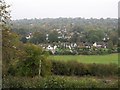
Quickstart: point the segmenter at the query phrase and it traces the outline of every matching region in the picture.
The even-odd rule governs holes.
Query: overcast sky
[[[12,19],[20,19],[29,18],[27,19],[34,18],[50,18],[67,17],[73,17],[90,18],[117,18],[118,16],[118,1],[120,0],[5,0],[7,4],[10,4],[11,6],[10,11],[11,9],[11,13]]]

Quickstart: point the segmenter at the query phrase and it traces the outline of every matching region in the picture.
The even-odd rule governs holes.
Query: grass
[[[105,64],[114,63],[118,64],[118,54],[111,54],[107,55],[53,55],[49,56],[49,59],[54,60],[59,60],[68,61],[75,60],[82,63],[96,63]]]

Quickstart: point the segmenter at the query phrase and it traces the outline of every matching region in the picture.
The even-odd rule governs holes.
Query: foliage
[[[26,58],[26,54],[24,50],[24,49],[23,45],[24,46],[19,40],[19,36],[17,34],[10,31],[6,29],[6,31],[5,29],[2,33],[3,35],[2,34],[3,38],[2,49],[3,53],[2,51],[3,63],[3,73],[2,73],[4,77],[4,75],[8,75],[10,73],[15,74],[15,72],[16,71],[12,70],[16,68],[16,64],[20,61],[18,60],[24,60]]]
[[[24,51],[26,55],[24,59],[18,61],[15,65],[16,66],[15,71],[16,75],[21,76],[35,76],[39,74],[39,69],[41,70],[41,74],[42,76],[49,75],[51,71],[51,66],[49,65],[51,65],[50,61],[47,61],[47,58],[48,54],[42,50],[43,49],[35,45],[31,44],[25,44],[24,47]],[[40,63],[42,67],[39,67]],[[39,63],[41,59],[41,61],[43,62]],[[10,68],[9,72],[11,70]]]
[[[59,49],[61,50],[56,50],[55,55],[72,55],[75,54],[68,49]]]
[[[112,46],[111,46],[109,43],[108,48],[101,48],[91,47],[90,49],[86,48],[81,48],[76,51],[80,53],[77,54],[82,55],[108,55],[114,53],[118,53],[117,48]]]
[[[29,41],[30,42],[35,44],[42,43],[46,41],[46,35],[42,33],[38,32],[35,32],[32,37]]]
[[[104,37],[104,32],[101,30],[92,30],[90,31],[89,31],[87,36],[88,40],[88,42],[95,42],[102,41],[102,40]]]
[[[30,32],[34,34],[35,33],[39,32],[43,35],[40,36],[34,35],[34,39],[38,41],[39,44],[39,38],[41,43],[41,40],[43,40],[42,44],[43,43],[47,42],[40,37],[47,34],[49,34],[48,38],[51,43],[60,41],[61,42],[77,42],[75,43],[84,42],[91,42],[89,43],[98,42],[102,42],[103,40],[103,38],[109,38],[113,43],[113,45],[117,45],[118,41],[117,27],[118,23],[117,19],[109,19],[111,18],[103,19],[104,18],[98,19],[94,19],[74,18],[54,18],[56,19],[48,18],[43,19],[28,19],[16,20],[12,21],[13,23],[13,31],[17,33],[23,35],[21,36],[26,36],[24,32],[30,33]],[[58,36],[64,36],[63,38],[59,39],[58,40]],[[70,36],[72,38],[65,38],[66,36]],[[104,41],[107,43],[107,40]]]
[[[15,77],[10,76],[3,78],[3,89],[6,88],[118,88],[118,80],[114,79],[97,78],[91,77],[74,77],[58,76],[52,76],[44,78],[38,77],[32,77],[34,78],[26,77]]]
[[[58,42],[59,41],[58,36],[58,32],[54,31],[50,33],[48,37],[48,40],[51,42]]]
[[[116,64],[85,64],[79,63],[75,61],[64,62],[60,61],[52,61],[52,72],[56,75],[68,75],[72,76],[70,75],[81,76],[89,75],[92,76],[102,76],[100,77],[109,76],[118,76],[118,65]]]
[[[79,63],[75,61],[69,62],[65,62],[51,61],[47,59],[48,55],[49,54],[40,47],[36,45],[35,44],[42,43],[46,43],[46,33],[49,33],[48,40],[51,43],[61,41],[61,42],[65,42],[70,41],[75,43],[82,42],[90,42],[101,41],[103,38],[105,33],[107,33],[110,38],[110,39],[107,43],[109,48],[108,52],[111,53],[113,49],[113,46],[117,45],[117,36],[116,29],[117,25],[116,24],[117,20],[116,19],[112,20],[111,19],[99,20],[94,19],[85,20],[80,18],[74,19],[69,18],[69,19],[63,18],[55,19],[51,19],[35,20],[37,21],[31,20],[25,20],[11,21],[13,22],[13,26],[12,30],[9,26],[10,16],[9,12],[7,9],[10,7],[3,1],[5,0],[1,0],[0,3],[0,19],[1,23],[0,23],[2,30],[2,36],[3,40],[2,47],[3,54],[2,52],[3,60],[3,88],[64,88],[68,87],[75,88],[88,87],[86,88],[107,87],[116,87],[118,82],[117,81],[111,82],[104,81],[92,79],[87,78],[78,80],[74,79],[68,79],[65,77],[58,77],[50,76],[49,78],[49,75],[53,74],[57,75],[78,76],[98,76],[103,77],[114,76],[118,76],[118,65],[114,64],[87,64]],[[62,33],[63,37],[71,35],[71,39],[63,39],[61,40],[57,37],[61,34],[56,31],[60,28],[64,33]],[[26,40],[25,38],[31,31],[33,35],[33,36],[30,40]],[[95,54],[104,54],[103,50],[99,50],[99,52],[93,50],[94,55]],[[65,54],[70,54],[72,53],[68,50],[64,50],[60,53]],[[91,54],[85,50],[84,50],[84,53]],[[27,41],[34,43],[34,44],[27,43]],[[111,30],[110,34],[107,30]],[[21,34],[20,38],[17,34]],[[40,77],[42,76],[48,76],[48,77]],[[97,24],[93,22],[98,22],[98,24]],[[71,54],[75,54],[76,50],[74,53]],[[94,29],[92,28],[94,25]],[[25,44],[21,43],[24,42]],[[103,25],[100,24],[103,23]],[[91,26],[90,24],[91,21]],[[19,41],[21,40],[22,42]]]
[[[4,77],[3,80],[3,88],[43,88],[43,79],[40,77],[36,77],[32,78],[28,77],[19,77],[7,76],[9,77]]]
[[[57,77],[57,78],[53,76],[49,77],[48,77],[45,79],[44,88],[64,88],[65,86],[65,80],[63,78]]]
[[[42,59],[42,63],[41,72],[41,76],[48,76],[52,74],[51,70],[52,68],[52,64],[50,60],[46,59]]]
[[[3,30],[5,26],[6,28],[6,24],[7,26],[10,20],[10,11],[9,13],[8,9],[10,6],[11,5],[7,5],[4,0],[1,0],[0,3],[0,18],[1,16],[0,21],[1,22],[0,25],[1,25],[0,28],[2,25],[3,29],[2,27]]]

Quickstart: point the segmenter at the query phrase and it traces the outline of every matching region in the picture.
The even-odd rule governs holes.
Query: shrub
[[[82,76],[86,75],[97,76],[118,76],[118,65],[116,64],[87,64],[79,63],[75,61],[64,62],[60,61],[52,61],[52,73],[56,75],[66,75],[70,76],[71,75]]]
[[[52,65],[50,60],[42,60],[42,65],[41,72],[41,76],[46,76],[51,75],[51,73]]]
[[[3,88],[43,88],[44,79],[40,77],[33,77],[35,78],[27,77],[20,77],[6,76],[8,77],[4,77],[2,81],[3,84],[2,85]]]
[[[52,72],[57,75],[64,75],[68,74],[68,68],[65,62],[63,62],[59,61],[59,63],[57,62],[52,61]]]
[[[111,80],[101,79],[89,77],[74,77],[58,76],[51,76],[43,78],[44,77],[39,77],[37,76],[32,78],[28,77],[18,77],[8,76],[3,78],[3,83],[2,87],[3,89],[6,88],[12,88],[10,89],[15,88],[118,88],[118,80],[113,80],[115,79]]]
[[[62,78],[57,77],[57,78],[53,76],[45,78],[44,84],[44,88],[64,88],[65,86],[65,80]]]
[[[24,47],[24,52],[27,52],[25,53],[26,57],[25,55],[24,59],[18,60],[14,60],[13,59],[14,63],[10,62],[13,63],[9,65],[8,68],[8,75],[21,76],[31,76],[31,77],[35,76],[39,74],[39,68],[41,71],[41,75],[43,76],[50,75],[51,73],[51,61],[47,60],[47,58],[49,54],[49,53],[45,51],[41,48],[36,45],[30,44],[25,44]],[[41,66],[41,67],[38,66],[42,65]],[[40,62],[41,59],[41,64]]]
[[[117,48],[118,53],[120,53],[120,47]]]
[[[92,76],[118,76],[118,65],[114,64],[89,64],[90,72]]]

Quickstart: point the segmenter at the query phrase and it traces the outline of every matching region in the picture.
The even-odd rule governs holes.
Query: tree
[[[11,16],[10,15],[9,11],[7,10],[10,6],[11,5],[7,5],[4,0],[0,0],[0,21],[2,23],[0,23],[3,30],[5,25],[6,26],[9,22]]]
[[[46,40],[46,34],[44,33],[39,32],[35,32],[33,35],[33,37],[29,40],[30,42],[35,44],[44,43]]]
[[[78,34],[76,33],[74,33],[71,38],[70,41],[71,42],[76,43],[80,41],[80,38]]]
[[[59,35],[57,31],[54,31],[50,33],[48,37],[48,40],[51,42],[58,42],[59,41],[58,37]]]
[[[10,6],[5,4],[7,3],[3,2],[5,1],[4,0],[0,1],[0,8],[1,24],[0,22],[2,29],[2,72],[3,76],[4,76],[8,75],[8,71],[10,71],[9,69],[11,68],[9,67],[16,63],[17,61],[24,58],[24,54],[25,55],[23,50],[22,49],[22,45],[20,44],[22,44],[19,39],[20,39],[18,35],[16,33],[12,32],[11,27],[8,25],[10,25],[9,23],[10,19],[10,15],[8,11],[7,10],[9,7]]]
[[[102,40],[104,37],[104,32],[100,30],[92,30],[88,32],[87,37],[88,42],[98,42],[102,41]]]
[[[118,43],[118,32],[116,31],[111,31],[110,33],[109,31],[109,36],[113,44],[113,45],[117,45]]]
[[[8,11],[7,10],[9,7],[10,6],[6,4],[4,0],[1,0],[0,3],[0,29],[1,27],[2,31],[0,31],[0,37],[4,38],[3,39],[3,40],[0,39],[0,44],[2,42],[2,45],[0,45],[1,46],[3,46],[1,47],[0,48],[1,49],[2,48],[2,52],[3,50],[2,55],[2,59],[3,63],[2,61],[3,65],[2,63],[3,69],[2,67],[3,73],[1,74],[6,74],[8,69],[7,66],[7,61],[10,61],[8,59],[12,58],[11,57],[10,53],[11,54],[13,54],[8,51],[11,51],[12,47],[11,49],[12,45],[10,44],[14,43],[10,41],[10,36],[12,36],[12,34],[10,32],[10,28],[8,28],[8,22],[10,19],[10,15]]]
[[[72,29],[74,30],[71,31],[75,32],[75,31],[80,33],[84,31],[85,30],[81,27],[76,25],[76,27],[75,25]]]
[[[23,60],[19,60],[18,64],[19,62],[17,69],[18,67],[18,75],[27,76],[33,76],[37,75],[42,76],[40,75],[45,76],[46,74],[50,74],[51,69],[51,65],[50,67],[51,63],[50,62],[46,60],[48,55],[44,50],[36,45],[32,44],[28,44],[30,43],[26,44],[25,43],[24,49],[26,53],[26,58]]]
[[[112,40],[109,40],[108,43],[107,48],[112,49],[113,48],[113,44]]]

